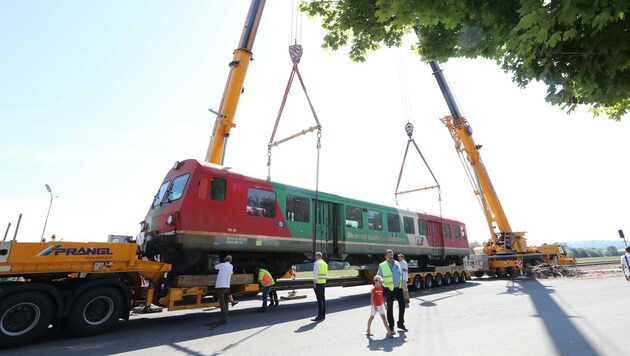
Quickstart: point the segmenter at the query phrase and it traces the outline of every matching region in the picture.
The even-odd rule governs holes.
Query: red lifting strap
[[[281,104],[269,143],[269,147],[279,145],[279,144],[306,133],[311,132],[321,127],[321,126],[314,108],[306,89],[302,78],[298,68],[297,63],[294,63],[284,95]],[[293,80],[296,74],[297,74],[299,80],[302,88],[305,94],[310,107],[312,113],[317,125],[297,133],[279,141],[275,142],[273,141],[275,137],[279,122],[283,112]]]

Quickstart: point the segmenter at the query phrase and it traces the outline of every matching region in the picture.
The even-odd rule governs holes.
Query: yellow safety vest
[[[389,264],[386,260],[379,265],[381,269],[383,280],[382,284],[384,288],[388,288],[393,292],[394,286],[393,274]],[[402,286],[403,281],[402,274],[402,270],[400,269],[400,265],[398,261],[394,261],[395,265],[399,269],[399,273],[400,279],[399,287]]]
[[[316,284],[324,284],[326,283],[328,267],[326,262],[321,259],[317,261],[314,263],[318,264],[318,275],[317,279]]]

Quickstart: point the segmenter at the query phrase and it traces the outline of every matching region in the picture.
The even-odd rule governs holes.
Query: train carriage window
[[[219,201],[223,201],[225,200],[226,190],[226,180],[222,178],[218,178],[214,177],[211,182],[210,193],[210,199],[213,200]]]
[[[169,202],[177,200],[181,198],[183,194],[185,188],[190,175],[189,173],[179,176],[174,179],[167,198]]]
[[[411,217],[403,217],[403,219],[404,229],[407,234],[415,234],[415,232],[414,219]]]
[[[271,191],[262,190],[254,188],[248,188],[248,200],[246,210],[247,215],[254,216],[258,216],[270,218],[275,218],[276,210],[276,193]]]
[[[286,217],[288,221],[309,222],[310,210],[310,199],[291,195],[287,195],[286,200]]]
[[[427,221],[425,220],[418,220],[418,224],[419,232],[420,235],[428,235]]]
[[[442,224],[443,233],[443,237],[446,238],[451,238],[451,230],[450,225],[443,223],[445,224]]]
[[[453,228],[453,234],[455,239],[460,239],[460,227],[458,225],[454,225]]]
[[[467,236],[465,231],[465,227],[463,226],[459,227],[461,228],[461,237],[465,240],[467,240]]]
[[[362,209],[357,207],[350,206],[346,206],[346,225],[347,227],[358,228],[363,228]]]
[[[367,212],[368,216],[368,226],[370,230],[375,230],[382,231],[383,229],[383,224],[382,213],[377,211],[368,210]]]
[[[392,214],[388,213],[387,215],[387,219],[388,231],[390,232],[399,233],[400,231],[400,219],[398,215],[396,214]]]
[[[170,183],[170,181],[165,181],[160,187],[158,192],[154,198],[154,200],[152,206],[152,207],[156,207],[162,200],[165,195],[165,194]]]

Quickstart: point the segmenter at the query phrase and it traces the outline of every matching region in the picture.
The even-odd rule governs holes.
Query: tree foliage
[[[463,57],[472,58],[482,57],[495,60],[505,72],[511,73],[515,82],[522,87],[533,81],[543,81],[547,87],[547,102],[573,110],[579,103],[589,105],[595,116],[602,114],[617,121],[630,110],[630,27],[627,15],[629,4],[626,0],[364,0],[307,1],[301,4],[301,10],[312,16],[320,16],[326,32],[323,47],[335,50],[350,43],[350,59],[363,62],[367,52],[377,49],[383,44],[387,46],[400,46],[404,34],[416,30],[418,41],[414,48],[422,60],[444,62],[451,58]]]

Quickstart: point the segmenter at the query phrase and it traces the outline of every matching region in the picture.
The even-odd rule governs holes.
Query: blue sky
[[[24,241],[39,241],[50,199],[44,185],[49,183],[55,196],[46,232],[67,240],[102,241],[110,234],[135,235],[154,195],[173,161],[191,158],[204,159],[214,119],[207,109],[218,109],[233,50],[237,45],[250,1],[137,1],[0,1],[0,49],[0,165],[0,229],[12,221],[11,236],[19,213],[24,213],[18,239]],[[463,110],[475,131],[475,140],[484,146],[481,153],[514,230],[526,230],[531,243],[591,239],[615,239],[617,228],[630,228],[630,188],[626,181],[629,125],[600,118],[594,119],[583,109],[569,116],[544,102],[545,86],[535,83],[521,90],[492,62],[481,60],[453,60],[443,65]],[[305,54],[299,66],[323,127],[319,189],[332,193],[391,205],[406,141],[404,125],[409,117],[402,106],[401,87],[409,86],[410,118],[416,129],[414,136],[442,186],[442,204],[434,192],[402,196],[400,206],[444,215],[466,221],[472,241],[488,239],[485,221],[454,150],[452,140],[438,118],[449,114],[428,65],[422,63],[407,50],[385,49],[370,54],[366,63],[350,63],[344,50],[337,53],[320,49],[323,33],[317,21],[303,17],[302,38]],[[290,43],[291,4],[287,1],[268,1],[253,50],[254,54],[226,154],[227,165],[263,178],[267,173],[266,148],[292,65],[286,49]],[[273,150],[271,179],[307,188],[315,187],[315,136],[306,136]],[[294,86],[280,125],[279,138],[312,125],[313,120],[301,90]],[[401,188],[416,188],[430,183],[418,157],[409,156]],[[403,65],[408,76],[401,81],[396,67]]]

